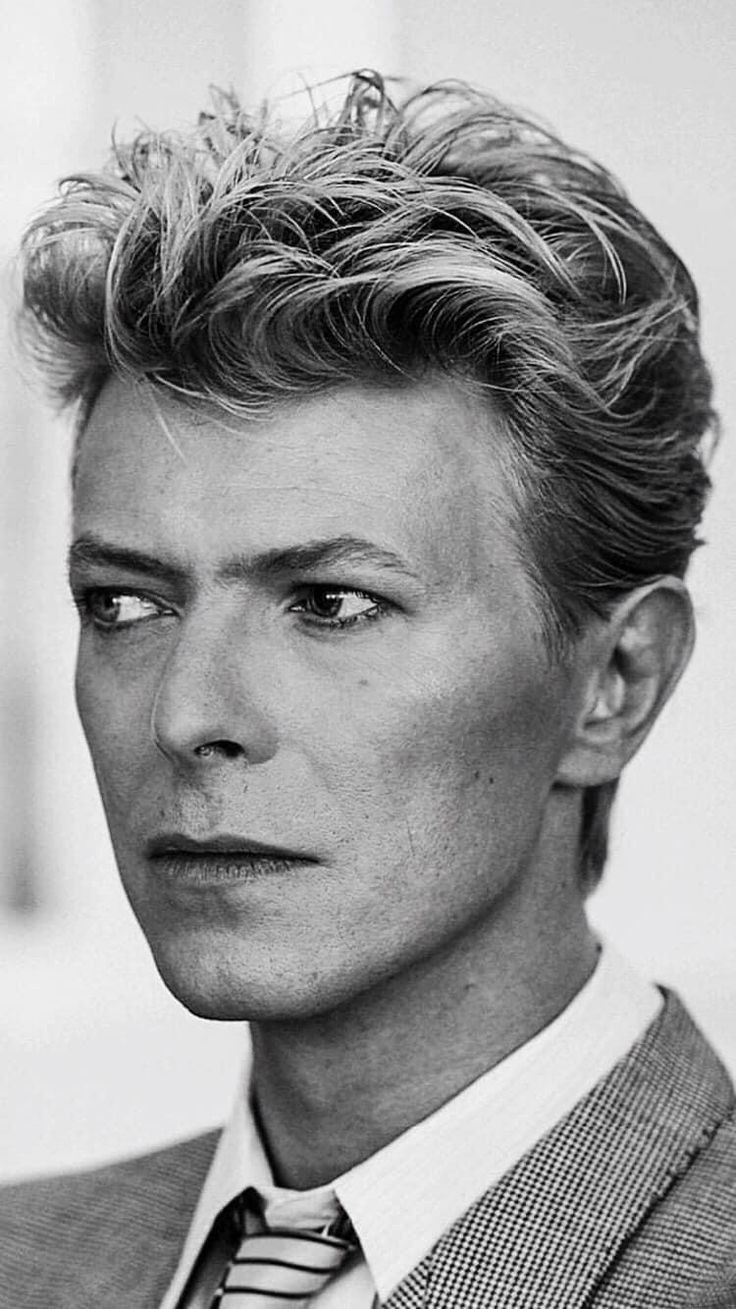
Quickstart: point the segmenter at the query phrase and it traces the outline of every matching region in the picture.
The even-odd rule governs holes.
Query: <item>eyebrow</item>
[[[414,580],[419,580],[406,561],[398,554],[365,539],[348,535],[268,550],[254,555],[238,554],[225,561],[217,570],[216,577],[219,582],[238,582],[247,580],[268,581],[291,574],[349,565],[366,565],[401,574]],[[76,539],[69,548],[68,565],[70,574],[102,566],[113,567],[177,584],[185,583],[190,575],[188,569],[172,561],[109,542],[91,533],[85,533]]]

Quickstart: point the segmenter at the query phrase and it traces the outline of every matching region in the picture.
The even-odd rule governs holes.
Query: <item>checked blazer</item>
[[[736,1131],[733,1088],[725,1070],[676,997],[669,993],[661,1013],[629,1054],[508,1173],[455,1222],[387,1300],[389,1309],[736,1309]],[[108,1309],[157,1309],[171,1278],[217,1138],[213,1133],[150,1155],[76,1176],[33,1182],[0,1190],[0,1309]]]

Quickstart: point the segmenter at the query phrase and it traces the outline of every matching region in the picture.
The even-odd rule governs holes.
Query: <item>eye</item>
[[[312,626],[340,629],[379,618],[387,612],[388,605],[373,594],[352,588],[324,585],[315,585],[305,588],[299,600],[290,607],[290,612],[301,613]]]
[[[155,618],[167,615],[173,612],[157,602],[139,593],[100,588],[94,588],[83,593],[76,601],[83,621],[88,621],[99,630],[106,632],[129,628]]]

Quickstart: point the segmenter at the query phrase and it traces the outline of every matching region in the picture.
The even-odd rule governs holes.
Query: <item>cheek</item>
[[[76,704],[108,816],[116,803],[128,803],[140,772],[147,766],[149,741],[148,724],[150,716],[150,705],[146,686],[128,681],[121,682],[103,660],[92,654],[83,634],[79,648],[75,679]]]
[[[496,669],[485,660],[470,666],[444,661],[441,681],[434,661],[426,676],[397,677],[390,683],[364,677],[343,709],[332,718],[330,755],[322,758],[330,790],[353,820],[353,829],[367,830],[378,843],[390,841],[427,859],[433,850],[466,849],[516,835],[537,822],[556,771],[559,725],[555,696],[538,666],[525,667],[523,661],[511,660]]]
[[[107,728],[109,721],[109,705],[104,683],[94,662],[89,656],[87,642],[82,634],[78,650],[74,685],[77,710],[92,758],[97,769],[100,748],[106,744]]]
[[[312,779],[318,770],[320,794],[328,796],[337,839],[335,853],[344,874],[346,914],[339,917],[339,931],[350,941],[356,922],[402,951],[410,939],[418,951],[449,937],[468,923],[479,921],[531,864],[544,810],[555,772],[555,715],[548,708],[554,700],[535,670],[526,674],[518,661],[508,672],[444,661],[436,666],[434,678],[363,679],[331,722],[329,747],[311,764]],[[444,668],[441,683],[436,674],[437,666]]]

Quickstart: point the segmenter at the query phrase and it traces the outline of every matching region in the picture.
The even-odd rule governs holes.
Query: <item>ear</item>
[[[557,775],[558,784],[579,787],[595,786],[616,779],[642,743],[676,685],[689,660],[694,642],[694,618],[688,590],[680,579],[666,576],[625,596],[604,623],[583,640],[581,707]]]

